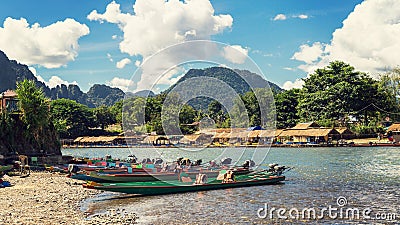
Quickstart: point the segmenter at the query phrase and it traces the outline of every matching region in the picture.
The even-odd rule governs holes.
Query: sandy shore
[[[0,188],[0,224],[80,224],[132,224],[132,218],[126,218],[122,221],[121,217],[108,215],[102,216],[96,216],[88,219],[80,209],[80,204],[82,200],[100,193],[99,191],[87,189],[83,188],[80,183],[65,176],[65,174],[60,174],[45,172],[35,172],[26,178],[3,176],[3,180],[11,182],[12,187]]]

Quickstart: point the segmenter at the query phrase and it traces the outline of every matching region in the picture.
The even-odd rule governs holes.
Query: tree
[[[297,108],[296,108],[299,102],[299,99],[300,89],[293,89],[285,91],[284,91],[275,95],[275,104],[277,116],[277,125],[276,123],[277,128],[286,128],[295,126],[299,120],[300,119],[297,113]]]
[[[63,137],[76,138],[74,137],[85,135],[89,133],[89,128],[96,127],[95,118],[90,108],[75,101],[67,99],[58,99],[52,101],[50,105],[50,112],[51,118],[61,136]]]
[[[301,91],[301,95],[299,103],[297,107],[300,119],[304,121],[319,121],[320,124],[325,126],[332,125],[337,121],[345,121],[349,115],[363,120],[366,125],[368,122],[368,118],[375,115],[373,114],[377,111],[376,107],[387,109],[386,103],[382,101],[383,96],[380,92],[378,82],[370,77],[366,74],[361,72],[355,71],[353,67],[343,62],[337,61],[333,61],[326,67],[322,69],[318,69],[312,74],[308,78],[304,79],[305,83]]]
[[[379,88],[384,100],[384,101],[388,107],[392,106],[393,107],[386,109],[389,110],[385,115],[393,119],[395,121],[399,121],[400,117],[399,118],[400,101],[399,103],[400,93],[400,67],[397,67],[385,73],[380,75],[379,80]]]
[[[95,119],[97,125],[101,126],[102,130],[104,130],[106,126],[113,124],[117,121],[116,120],[114,116],[108,107],[104,105],[103,105],[93,109],[93,112]]]
[[[179,119],[181,132],[184,134],[190,134],[195,132],[197,127],[189,125],[186,124],[191,124],[196,121],[195,120],[197,116],[197,112],[191,106],[184,104],[186,105],[183,105],[179,113]]]
[[[17,87],[16,92],[18,96],[19,101],[18,102],[20,108],[22,112],[22,118],[24,122],[27,126],[27,131],[33,134],[35,140],[39,141],[44,127],[48,125],[49,121],[48,110],[49,112],[49,99],[46,98],[42,89],[36,87],[34,81],[26,80],[17,83]]]
[[[17,92],[19,101],[18,100],[19,107],[22,113],[21,116],[21,120],[24,125],[24,137],[19,137],[19,144],[29,142],[32,149],[24,150],[31,154],[40,151],[43,153],[53,153],[61,156],[60,144],[52,122],[50,121],[49,112],[49,99],[46,98],[42,89],[37,87],[34,81],[24,80],[17,83],[16,94]],[[14,129],[15,130],[14,134],[17,134],[22,125],[16,121]]]
[[[117,102],[112,106],[110,107],[110,111],[114,118],[116,123],[121,124],[122,124],[122,111],[124,102],[125,101],[121,100]]]

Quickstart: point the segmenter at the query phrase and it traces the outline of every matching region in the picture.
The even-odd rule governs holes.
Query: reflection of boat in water
[[[151,195],[172,194],[176,193],[191,192],[222,189],[245,187],[263,185],[275,184],[285,180],[285,176],[275,176],[265,171],[263,172],[252,173],[236,176],[236,180],[229,182],[224,182],[217,178],[209,179],[209,182],[197,182],[193,183],[192,181],[188,182],[176,181],[167,181],[136,182],[116,183],[101,183],[89,182],[83,186],[87,188],[108,191],[126,193],[130,194]]]

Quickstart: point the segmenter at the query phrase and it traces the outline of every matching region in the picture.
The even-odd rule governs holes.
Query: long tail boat
[[[92,172],[89,176],[96,179],[100,180],[103,182],[113,182],[118,183],[135,182],[158,181],[165,181],[178,180],[178,177],[179,173],[169,172],[147,173],[146,172],[140,173],[133,173],[129,174],[125,173],[121,174],[108,174],[96,173]],[[220,171],[216,170],[214,171],[205,171],[201,172],[207,174],[207,176],[212,177],[217,177]],[[197,174],[199,174],[198,170],[197,172],[184,172],[187,174],[192,178],[195,178]]]
[[[198,184],[192,182],[170,181],[139,182],[119,183],[101,183],[89,182],[83,185],[86,188],[131,194],[148,195],[156,195],[180,193],[187,192],[191,192],[211,190],[232,188],[247,187],[251,186],[275,184],[285,180],[285,176],[279,175],[281,176],[272,175],[264,173],[252,173],[250,174],[237,176],[236,180],[231,182],[222,182],[216,178],[210,180],[210,182]]]

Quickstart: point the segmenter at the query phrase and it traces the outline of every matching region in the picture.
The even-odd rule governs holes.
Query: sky
[[[254,0],[250,1],[228,0],[188,0],[184,1],[172,0],[139,0],[135,1],[119,0],[112,1],[94,0],[35,0],[2,0],[0,4],[0,49],[10,58],[27,65],[39,79],[51,87],[61,84],[77,84],[86,92],[92,85],[98,83],[120,88],[125,91],[135,91],[152,88],[156,91],[160,91],[177,81],[187,69],[205,64],[199,64],[195,66],[191,63],[182,64],[191,60],[214,60],[215,65],[246,69],[262,74],[267,79],[286,89],[301,87],[303,79],[317,68],[325,67],[331,61],[340,59],[375,78],[381,73],[400,65],[400,5],[398,0],[304,0],[300,1],[296,0]],[[204,41],[184,45],[197,40]],[[215,46],[206,43],[215,42]]]

